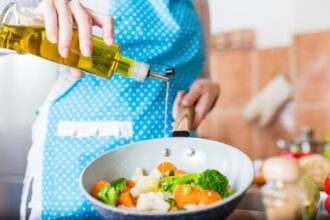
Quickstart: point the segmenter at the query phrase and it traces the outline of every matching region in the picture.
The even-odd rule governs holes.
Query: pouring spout
[[[166,76],[155,72],[150,72],[149,75],[149,77],[158,79],[164,81],[168,82],[169,80],[170,79]]]

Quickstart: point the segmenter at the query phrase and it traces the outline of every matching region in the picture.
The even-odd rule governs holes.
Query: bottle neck
[[[150,69],[149,65],[141,62],[139,62],[124,56],[118,55],[117,59],[117,65],[115,71],[117,73],[126,77],[128,77],[140,82],[144,82],[147,77],[148,77]]]
[[[150,65],[148,64],[136,61],[124,56],[119,55],[118,60],[117,68],[116,72],[127,77],[133,78],[134,79],[140,82],[144,82],[147,77],[149,77],[167,82],[169,80],[167,75],[165,75],[155,72],[151,72],[150,69]]]

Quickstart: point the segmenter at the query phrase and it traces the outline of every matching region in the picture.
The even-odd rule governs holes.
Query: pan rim
[[[186,214],[195,214],[217,208],[230,202],[238,198],[244,194],[252,185],[255,173],[254,166],[252,161],[250,157],[242,151],[232,146],[222,142],[202,138],[186,137],[170,137],[166,138],[158,138],[130,143],[109,151],[101,155],[92,161],[85,167],[80,176],[79,181],[79,186],[84,195],[91,203],[96,205],[99,207],[109,211],[125,215],[135,215],[139,217],[143,217],[144,216],[148,217],[152,216],[163,217],[174,216]],[[135,144],[141,144],[151,142],[158,142],[163,140],[167,140],[170,139],[187,139],[190,141],[203,141],[212,142],[215,144],[221,144],[232,149],[233,150],[238,152],[243,155],[251,165],[252,169],[250,180],[246,180],[248,184],[244,188],[237,191],[232,195],[220,201],[213,204],[202,207],[195,210],[186,210],[178,212],[143,212],[131,209],[113,207],[106,204],[93,197],[85,188],[83,185],[83,179],[85,171],[97,160],[105,156],[110,153],[121,150],[121,149],[130,147],[130,145]]]

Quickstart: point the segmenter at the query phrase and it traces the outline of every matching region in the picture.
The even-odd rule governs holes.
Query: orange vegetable
[[[221,200],[221,196],[216,192],[211,190],[201,190],[200,193],[200,202],[204,204],[204,205],[208,205],[216,202]]]
[[[136,206],[138,198],[136,198],[131,195],[131,199],[132,199],[134,205]]]
[[[109,185],[110,183],[106,181],[101,180],[103,181],[99,181],[94,184],[92,188],[92,195],[96,198],[98,198],[98,194],[101,189]]]
[[[175,190],[173,195],[174,197],[174,199],[178,208],[184,208],[184,206],[192,204],[198,205],[200,201],[200,189],[197,187],[191,188],[192,187],[188,184],[183,185],[177,186]],[[190,188],[190,190],[186,190],[189,189]]]
[[[264,175],[259,175],[255,177],[254,182],[256,185],[260,186],[264,185],[266,181],[265,180],[263,176]]]
[[[131,189],[132,188],[135,186],[135,182],[131,180],[126,180],[126,186]]]
[[[119,194],[118,201],[118,205],[119,205],[127,207],[133,207],[135,206],[134,202],[130,193],[130,189],[128,188],[127,187],[124,191]]]
[[[188,173],[182,170],[175,170],[174,175],[175,176],[184,175]]]
[[[174,172],[176,169],[176,168],[172,163],[168,162],[164,162],[160,164],[157,166],[157,168],[162,174],[167,172],[171,170],[171,168]]]
[[[170,212],[174,212],[177,211],[178,207],[174,206],[170,208]]]

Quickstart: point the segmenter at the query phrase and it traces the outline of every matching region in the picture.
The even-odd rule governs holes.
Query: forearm
[[[203,24],[204,29],[204,33],[206,44],[206,61],[202,71],[201,78],[209,78],[210,76],[210,57],[211,43],[210,45],[211,39],[210,24],[210,20],[209,5],[207,0],[194,0],[194,3]]]

